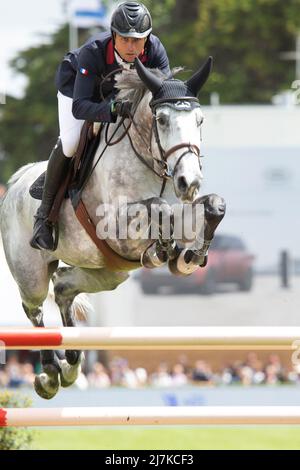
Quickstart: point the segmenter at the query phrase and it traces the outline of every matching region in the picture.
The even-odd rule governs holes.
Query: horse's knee
[[[203,203],[204,203],[204,215],[205,219],[204,238],[207,240],[211,240],[213,236],[216,229],[222,220],[225,215],[226,209],[226,205],[225,200],[221,197],[215,194],[211,194],[206,197]]]
[[[205,215],[207,215],[207,217],[222,219],[224,217],[226,210],[226,203],[224,199],[216,194],[210,194],[204,204],[205,208]]]

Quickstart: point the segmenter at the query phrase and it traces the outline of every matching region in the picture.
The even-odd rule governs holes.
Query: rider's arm
[[[94,96],[95,88],[98,82],[98,78],[104,70],[104,65],[101,64],[101,58],[96,57],[95,52],[91,49],[87,47],[84,47],[79,54],[78,64],[78,68],[75,82],[73,98],[73,105],[72,110],[73,114],[76,119],[85,120],[96,122],[115,122],[116,118],[111,111],[111,104],[114,98],[114,94],[113,92],[109,95],[101,102],[94,102]]]
[[[153,57],[151,63],[151,67],[160,69],[165,75],[169,75],[171,73],[170,71],[169,60],[165,49],[163,45],[157,37],[153,37]]]

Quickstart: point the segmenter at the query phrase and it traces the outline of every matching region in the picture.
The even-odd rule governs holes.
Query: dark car
[[[147,294],[153,294],[159,291],[161,287],[170,287],[178,293],[188,293],[194,291],[208,295],[215,292],[219,283],[235,283],[240,291],[251,291],[253,280],[253,264],[254,256],[248,252],[243,241],[238,236],[225,235],[221,235],[215,235],[209,251],[208,262],[205,268],[198,268],[191,276],[178,277],[171,274],[166,265],[160,268],[150,269],[145,268],[141,269],[136,277],[140,282],[143,292]]]

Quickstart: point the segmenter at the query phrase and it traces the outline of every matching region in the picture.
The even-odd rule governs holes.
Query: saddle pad
[[[42,199],[43,187],[44,187],[45,179],[46,172],[43,172],[34,182],[31,186],[29,190],[30,195],[35,199],[40,200]]]
[[[34,182],[29,189],[29,192],[32,198],[39,200],[42,200],[43,188],[44,188],[46,172],[43,172]],[[67,192],[65,196],[66,200],[69,196],[68,193]]]

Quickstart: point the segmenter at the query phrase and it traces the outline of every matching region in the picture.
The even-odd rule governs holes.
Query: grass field
[[[232,427],[227,426],[219,427],[194,427],[170,427],[148,428],[143,427],[127,428],[84,428],[80,429],[70,428],[53,428],[49,430],[41,429],[35,431],[35,438],[33,449],[52,450],[95,449],[115,450],[138,449],[150,450],[161,449],[193,450],[200,449],[276,449],[281,450],[300,449],[300,426],[290,426]]]

